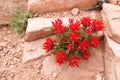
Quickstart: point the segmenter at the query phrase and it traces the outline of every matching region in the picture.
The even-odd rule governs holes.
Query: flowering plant
[[[52,28],[55,30],[56,34],[55,38],[54,39],[50,38],[47,38],[45,43],[44,44],[44,48],[46,51],[47,52],[51,51],[54,56],[55,54],[56,62],[60,65],[61,65],[67,62],[68,62],[71,67],[78,67],[79,65],[80,59],[82,58],[86,60],[88,60],[88,59],[90,56],[91,55],[90,50],[91,47],[96,48],[98,48],[98,46],[100,43],[100,42],[96,34],[97,32],[102,30],[103,28],[103,24],[101,20],[92,19],[89,17],[84,17],[79,20],[77,18],[76,20],[74,19],[69,19],[69,23],[68,27],[64,26],[62,20],[60,19],[58,19],[53,22],[52,23]]]

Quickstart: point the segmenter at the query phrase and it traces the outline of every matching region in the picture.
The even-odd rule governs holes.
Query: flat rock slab
[[[38,59],[42,57],[47,55],[47,54],[43,48],[43,44],[45,41],[44,37],[43,39],[40,39],[35,41],[29,42],[25,42],[24,45],[24,49],[22,61],[24,63],[30,61],[34,61],[32,60]]]
[[[120,74],[120,68],[119,70],[120,66],[120,60],[118,60],[120,57],[120,44],[109,38],[107,34],[105,32],[105,53],[104,51],[105,55],[104,54],[105,58],[104,56],[105,64],[105,80],[119,80],[120,79],[119,75],[120,76],[119,72]]]
[[[54,32],[52,28],[52,23],[50,23],[56,19],[52,18],[47,18],[40,17],[36,18],[31,18],[28,20],[28,24],[26,32],[26,38],[25,36],[26,40],[27,41],[31,41],[39,39],[50,35],[54,34]],[[63,25],[68,25],[69,23],[68,19],[69,21],[69,18],[61,18],[63,22]]]
[[[117,5],[104,3],[103,5],[102,16],[104,23],[105,27],[105,31],[110,38],[120,43],[120,6]]]
[[[101,47],[103,47],[102,45],[99,49],[95,49],[91,50],[93,54],[92,55],[89,59],[90,60],[82,61],[81,62],[78,68],[72,68],[67,65],[68,64],[61,66],[60,66],[56,63],[55,58],[54,56],[49,56],[43,61],[42,65],[43,65],[41,70],[41,74],[49,78],[51,79],[49,80],[53,80],[54,78],[53,74],[57,74],[57,77],[54,79],[59,80],[59,79],[64,80],[100,80],[98,79],[93,79],[96,78],[98,72],[99,73],[104,71],[103,60],[103,48]],[[103,43],[102,44],[103,46]]]
[[[108,43],[107,47],[111,49],[113,52],[113,53],[116,57],[120,57],[120,43],[118,43],[111,39],[106,35],[107,41],[106,42]]]
[[[69,10],[73,8],[79,8],[83,10],[84,9],[89,9],[95,6],[99,1],[100,0],[73,0],[75,1],[71,0],[39,0],[33,1],[35,0],[29,0],[28,3],[28,10],[33,13],[39,13],[37,14],[48,12],[53,12],[58,11]]]

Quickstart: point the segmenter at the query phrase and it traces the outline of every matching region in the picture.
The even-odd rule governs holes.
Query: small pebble
[[[79,9],[77,8],[73,8],[71,11],[72,15],[74,16],[78,15],[79,11]]]
[[[57,73],[53,73],[53,78],[56,78],[57,77]]]

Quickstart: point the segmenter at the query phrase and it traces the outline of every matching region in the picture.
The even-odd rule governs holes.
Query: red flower
[[[74,20],[75,19],[69,18],[69,23],[72,24]]]
[[[84,40],[79,43],[79,49],[82,51],[80,52],[85,52],[88,48],[88,44],[86,40]]]
[[[72,19],[69,27],[70,29],[70,30],[74,32],[79,30],[80,28],[80,21],[76,20],[76,22],[72,22],[74,21]]]
[[[92,33],[92,31],[90,27],[87,27],[85,30],[86,34],[88,34],[88,35]]]
[[[79,67],[79,64],[80,58],[75,56],[71,56],[69,61],[69,65],[72,67]]]
[[[91,24],[91,26],[94,32],[95,31],[99,31],[103,29],[103,24],[101,20],[93,20]]]
[[[97,48],[99,44],[99,41],[97,37],[93,36],[94,37],[91,37],[90,41],[90,45],[95,48]]]
[[[48,52],[53,49],[53,44],[54,46],[53,40],[51,38],[47,38],[45,43],[44,44],[44,48],[46,51],[47,52]]]
[[[57,39],[55,39],[51,40],[55,43],[57,42]]]
[[[87,61],[90,56],[90,53],[88,52],[84,52],[86,53],[83,53],[82,57],[83,59],[87,59]]]
[[[57,20],[54,21],[56,22],[52,22],[52,25],[53,29],[58,33],[56,34],[61,34],[65,32],[66,30],[66,29],[62,24],[62,20],[61,19],[57,19]]]
[[[78,35],[74,33],[70,33],[69,40],[73,41],[71,42],[78,41],[79,40],[79,36]]]
[[[81,20],[81,24],[82,24],[87,27],[90,26],[91,19],[89,18],[91,17],[83,17]]]
[[[56,60],[59,65],[63,64],[66,60],[67,54],[65,52],[61,51],[59,52],[58,53],[56,57]]]
[[[68,44],[66,47],[70,50],[74,50],[74,44]]]

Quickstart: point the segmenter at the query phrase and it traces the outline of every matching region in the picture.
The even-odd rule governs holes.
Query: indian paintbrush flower
[[[46,41],[43,46],[46,51],[47,52],[51,51],[51,54],[52,52],[54,56],[55,54],[56,61],[59,65],[66,64],[64,63],[69,63],[69,66],[74,67],[78,67],[79,65],[79,61],[80,63],[81,58],[84,58],[81,60],[88,60],[91,54],[90,49],[88,49],[92,47],[94,48],[98,48],[98,47],[100,43],[99,39],[98,38],[95,34],[99,31],[101,31],[103,28],[103,24],[101,20],[92,19],[89,17],[83,17],[83,18],[79,20],[80,19],[69,19],[69,24],[68,26],[64,26],[62,20],[60,19],[58,19],[52,22],[52,27],[54,31],[55,29],[56,35],[55,37],[54,35],[54,39],[50,38],[47,38]]]

